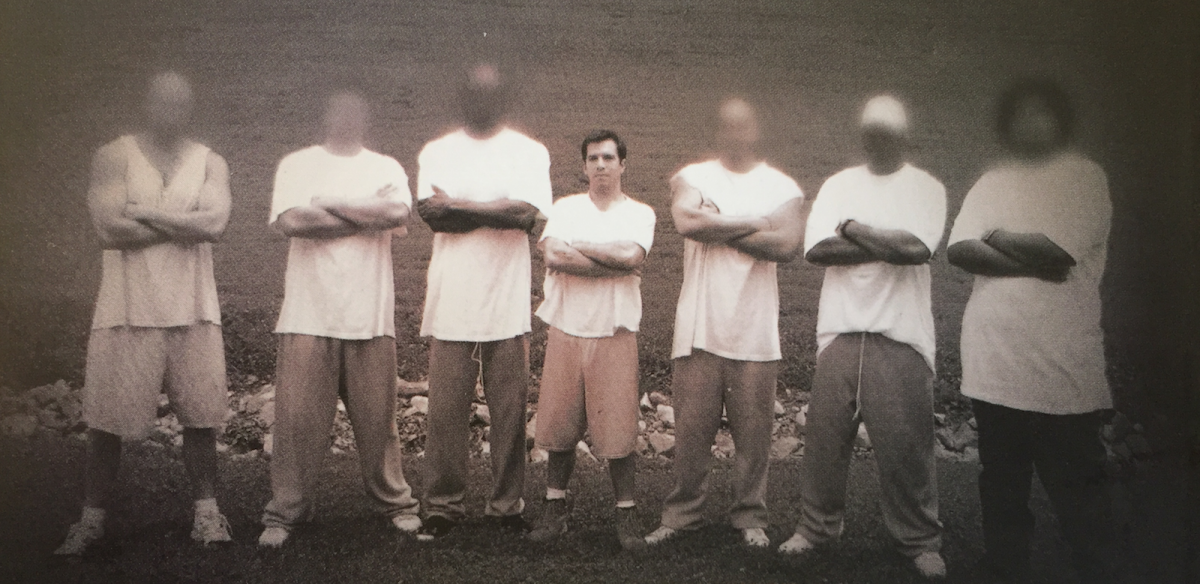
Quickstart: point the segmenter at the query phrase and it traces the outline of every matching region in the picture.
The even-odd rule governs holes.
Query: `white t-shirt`
[[[479,342],[509,339],[531,331],[531,260],[528,235],[519,229],[497,229],[484,227],[463,234],[439,233],[434,236],[421,334],[441,340]],[[428,143],[419,155],[418,200],[433,197],[432,186],[437,186],[452,197],[478,202],[508,199],[527,202],[548,216],[552,203],[552,189],[549,174],[550,159],[547,149],[535,140],[508,128],[487,139],[477,140],[460,130]]]
[[[380,230],[333,239],[291,238],[283,303],[275,332],[301,334],[351,340],[369,339],[381,336],[395,336],[394,313],[395,304],[391,247],[392,230]],[[318,144],[290,154],[281,161],[277,170],[269,223],[274,223],[282,213],[292,208],[308,206],[314,197],[330,197],[352,199],[371,197],[386,184],[394,185],[397,190],[389,199],[407,206],[412,204],[408,178],[402,166],[393,158],[365,149],[352,156],[337,156]]]
[[[880,261],[856,265],[826,267],[820,299],[817,324],[818,355],[841,333],[872,332],[914,347],[925,359],[931,370],[935,369],[935,334],[931,303],[930,265],[895,265]],[[806,253],[820,242],[836,235],[836,226],[850,219],[871,227],[906,231],[921,240],[932,253],[936,251],[944,232],[946,219],[946,199],[944,185],[921,169],[905,164],[902,168],[886,176],[873,175],[865,165],[846,169],[827,179],[818,194],[807,222],[804,247]]]
[[[544,300],[535,314],[550,325],[570,335],[591,338],[612,336],[619,328],[638,331],[641,315],[640,276],[635,274],[611,278],[596,278],[579,276],[548,270],[544,282]],[[652,245],[656,218],[653,208],[629,197],[611,204],[604,212],[597,208],[587,192],[563,198],[554,203],[541,239],[554,238],[568,243],[585,242],[600,244],[633,240],[648,253]]]
[[[773,361],[781,358],[778,326],[779,297],[775,263],[756,259],[725,244],[708,244],[685,238],[684,247],[684,275],[676,316],[672,358],[688,356],[695,348],[729,359],[751,361]],[[793,179],[763,162],[747,173],[736,173],[727,169],[717,160],[685,166],[676,176],[701,192],[704,198],[717,206],[722,214],[733,216],[762,217],[769,215],[793,199],[804,198],[801,189]]]
[[[1077,261],[1064,283],[1054,283],[1030,277],[975,277],[973,290],[963,316],[961,349],[963,369],[962,391],[963,395],[1011,408],[1051,414],[1076,414],[1112,407],[1105,371],[1099,285],[1104,271],[1112,210],[1105,173],[1096,163],[1069,151],[1041,164],[1010,163],[985,173],[968,193],[950,235],[949,244],[982,237],[987,231],[998,228],[1013,232],[1044,234]]]

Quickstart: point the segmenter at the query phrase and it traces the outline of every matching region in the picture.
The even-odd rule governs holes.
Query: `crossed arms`
[[[820,241],[807,252],[806,258],[809,262],[824,266],[835,266],[854,265],[879,261],[897,265],[918,265],[927,262],[932,256],[931,250],[916,236],[906,230],[876,228],[851,220],[842,223],[836,231],[836,235]]]
[[[973,274],[995,277],[1031,277],[1053,282],[1063,282],[1076,262],[1074,258],[1042,233],[1018,233],[996,229],[978,239],[960,241],[947,248],[947,258],[949,262]]]
[[[789,200],[766,217],[739,217],[722,215],[714,205],[704,200],[701,192],[679,177],[674,177],[671,183],[674,199],[671,210],[677,231],[686,238],[705,243],[723,243],[760,260],[775,262],[789,262],[798,255],[804,237],[803,202],[800,198]]]
[[[189,244],[215,241],[223,232],[228,221],[231,204],[228,167],[222,156],[209,152],[206,163],[206,175],[196,209],[188,211],[166,211],[144,205],[128,202],[125,187],[126,161],[117,148],[106,146],[98,151],[93,161],[88,197],[89,209],[103,249],[135,250],[166,242]]]
[[[381,231],[404,226],[410,213],[408,206],[391,198],[398,190],[397,186],[389,184],[379,189],[373,196],[351,199],[324,197],[314,197],[308,206],[293,207],[280,214],[273,226],[286,236],[315,239],[328,239],[344,237],[367,231]]]
[[[624,241],[601,243],[578,242],[571,244],[555,237],[547,237],[538,244],[544,256],[546,267],[551,270],[578,276],[597,278],[619,277],[635,273],[639,273],[647,252],[638,244],[632,241]]]
[[[487,202],[478,202],[452,197],[439,187],[433,185],[434,196],[417,201],[417,212],[433,231],[448,233],[465,233],[484,227],[499,229],[517,229],[532,233],[540,212],[535,206],[526,202],[505,198]]]

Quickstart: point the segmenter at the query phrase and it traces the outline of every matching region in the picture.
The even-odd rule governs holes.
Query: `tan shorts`
[[[590,433],[593,454],[599,458],[610,459],[624,458],[635,451],[638,426],[638,357],[635,333],[623,329],[612,337],[592,338],[575,337],[551,326],[548,340],[538,403],[536,445],[544,450],[557,452],[573,450],[586,431]]]
[[[182,426],[189,428],[217,428],[224,422],[227,409],[225,360],[221,326],[205,323],[188,326],[164,328],[134,327],[117,327],[92,330],[89,340],[83,397],[83,419],[90,428],[107,432],[129,439],[140,439],[148,436],[155,423],[159,396],[165,389],[172,408]]]

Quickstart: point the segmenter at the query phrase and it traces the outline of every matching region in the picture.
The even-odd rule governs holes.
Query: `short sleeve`
[[[993,229],[996,221],[996,209],[992,208],[991,200],[998,180],[993,171],[983,175],[969,191],[955,220],[946,245],[950,246],[963,241],[981,238],[988,230]]]
[[[1078,261],[1090,255],[1096,248],[1106,245],[1109,234],[1112,210],[1106,175],[1100,167],[1090,162],[1080,172],[1057,189],[1066,199],[1053,206],[1045,222],[1044,235]]]
[[[925,176],[922,186],[915,190],[913,200],[911,204],[911,224],[907,230],[921,240],[932,254],[936,252],[944,234],[947,212],[945,190],[944,186],[934,178]]]
[[[838,186],[840,181],[837,174],[825,181],[818,193],[811,210],[806,225],[804,244],[804,250],[806,254],[817,244],[824,240],[835,236],[837,227],[842,220],[842,213],[839,202],[840,192]]]
[[[539,242],[549,238],[554,238],[567,242],[571,242],[570,227],[570,215],[568,198],[563,198],[552,205],[550,212],[546,214],[548,219],[540,237]]]
[[[514,186],[514,192],[509,192],[509,197],[514,200],[524,201],[534,206],[544,215],[549,216],[553,203],[552,185],[549,172],[550,166],[550,157],[547,149],[539,143],[534,142],[529,146],[523,166],[523,174]]]
[[[396,160],[389,157],[387,159],[389,164],[388,175],[388,182],[396,187],[396,191],[389,199],[400,203],[410,208],[412,207],[412,194],[409,182],[409,178],[403,166]]]
[[[285,157],[278,166],[275,176],[270,217],[267,225],[273,224],[284,211],[300,206],[308,206],[310,197],[306,197],[306,188],[307,181],[302,162],[295,153]]]
[[[423,148],[418,157],[417,200],[422,200],[427,199],[433,196],[432,184],[438,175],[438,166],[439,162],[436,147],[437,142],[430,142]]]
[[[643,248],[648,254],[653,243],[656,220],[656,215],[653,209],[647,205],[639,204],[637,208],[638,212],[635,217],[631,218],[631,223],[629,232],[632,240]]]

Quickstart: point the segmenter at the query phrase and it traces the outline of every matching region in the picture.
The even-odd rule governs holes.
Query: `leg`
[[[471,355],[477,343],[430,340],[429,394],[429,409],[426,448],[426,459],[429,472],[428,485],[424,504],[427,516],[437,516],[456,521],[465,516],[463,501],[466,487],[470,406],[479,370]],[[492,416],[494,433],[496,424],[496,414],[493,409]],[[494,444],[491,456],[496,457]]]
[[[520,515],[524,508],[523,494],[527,454],[525,432],[529,374],[528,361],[528,338],[524,335],[509,339],[481,344],[480,355],[483,367],[483,385],[492,420],[490,435],[493,489],[486,508],[486,515],[504,517]]]
[[[583,351],[592,340],[573,337],[555,328],[549,329],[536,417],[537,422],[536,445],[550,453],[547,471],[547,489],[566,491],[575,463],[575,445],[583,438],[587,425],[585,410],[584,383],[582,364]]]
[[[1098,412],[1076,415],[1058,415],[1034,414],[1035,447],[1035,463],[1038,474],[1054,507],[1064,538],[1071,546],[1073,563],[1081,581],[1091,583],[1117,582],[1122,561],[1113,519],[1107,479],[1103,466],[1106,455],[1099,438],[1101,422]]]
[[[778,366],[778,361],[762,362],[733,361],[726,364],[730,375],[726,375],[729,387],[726,397],[727,413],[735,446],[734,463],[734,503],[730,513],[731,524],[738,529],[767,528],[766,495],[772,430],[774,419],[773,412]]]
[[[635,479],[637,454],[631,454],[621,458],[608,460],[608,469],[616,503],[620,506],[624,505],[631,506],[635,501]]]
[[[1029,567],[1030,542],[1036,520],[1028,507],[1033,473],[1033,438],[1030,427],[1032,413],[1013,409],[974,399],[973,408],[979,432],[979,451],[982,468],[979,481],[982,523],[987,567],[998,572],[1015,575],[1027,572]]]
[[[216,437],[215,430],[211,428],[185,428],[183,432],[183,459],[193,490],[193,498],[197,500],[212,499],[215,495],[214,483],[217,471]]]
[[[185,428],[184,434],[183,455],[196,500],[212,500],[217,472],[216,451],[216,428],[224,423],[228,409],[226,371],[221,327],[214,324],[200,324],[191,326],[171,328],[166,332],[167,346],[167,381],[166,388],[172,408]]]
[[[266,527],[287,529],[311,518],[311,501],[307,498],[313,493],[322,465],[322,460],[330,448],[329,432],[335,413],[341,363],[341,340],[305,335],[285,334],[280,336],[276,376],[276,421],[274,425],[274,450],[271,460],[271,474],[272,498],[266,507],[262,521]]]
[[[547,478],[546,482],[548,490],[566,491],[576,463],[576,455],[574,449],[567,451],[550,451],[547,469]]]
[[[722,358],[695,349],[692,355],[675,359],[672,386],[676,417],[676,442],[674,466],[675,486],[665,500],[661,521],[662,526],[675,530],[696,528],[701,524],[711,462],[711,446],[719,428],[725,388],[721,373]]]
[[[348,412],[354,431],[365,489],[379,512],[390,518],[406,515],[415,516],[419,511],[419,503],[412,497],[412,490],[405,478],[402,467],[402,449],[396,425],[396,354],[394,337],[383,336],[361,341],[342,341],[342,352],[344,388],[349,399]]]
[[[801,516],[795,531],[812,545],[838,538],[843,528],[846,483],[853,442],[859,421],[855,416],[859,368],[862,338],[861,334],[843,334],[834,339],[818,356],[812,384],[812,390],[807,419],[805,454],[801,462],[800,491]]]
[[[938,519],[938,497],[934,454],[933,373],[922,356],[912,347],[877,334],[868,334],[865,339],[861,403],[862,416],[875,450],[881,488],[881,505],[884,521],[903,555],[915,558],[924,552],[940,552],[942,526]]]
[[[84,506],[97,509],[106,509],[111,497],[111,493],[118,473],[122,446],[120,437],[101,430],[89,429],[87,434],[88,442],[86,465],[86,480]]]

